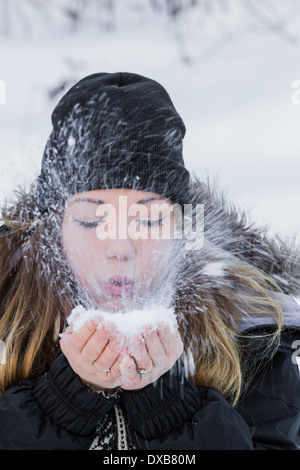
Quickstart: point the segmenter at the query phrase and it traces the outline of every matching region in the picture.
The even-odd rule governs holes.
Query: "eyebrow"
[[[69,203],[69,206],[73,205],[74,203],[81,202],[87,202],[92,203],[97,205],[101,204],[105,204],[107,202],[98,199],[88,198],[77,198],[75,199]],[[166,199],[166,198],[159,196],[157,197],[152,197],[141,200],[136,203],[139,204],[145,204],[153,200],[159,200]]]

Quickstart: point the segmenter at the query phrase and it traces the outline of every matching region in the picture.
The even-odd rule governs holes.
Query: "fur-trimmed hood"
[[[248,223],[247,214],[244,210],[237,208],[220,188],[208,178],[204,181],[194,174],[190,178],[191,190],[191,204],[204,204],[204,241],[203,248],[199,250],[196,256],[199,262],[199,266],[203,274],[209,274],[211,283],[222,284],[224,281],[222,277],[222,268],[228,262],[245,263],[255,267],[267,274],[274,280],[283,292],[274,292],[270,294],[279,301],[285,313],[286,322],[300,327],[300,307],[295,299],[300,298],[300,246],[293,240],[284,239],[278,235],[271,236],[266,227],[259,227]],[[252,326],[251,321],[242,322],[242,329]],[[259,324],[265,323],[265,318],[256,318],[255,322]],[[209,262],[210,254],[217,260]]]
[[[246,212],[237,208],[216,185],[212,185],[209,181],[204,182],[194,175],[191,179],[192,199],[193,204],[204,204],[204,241],[210,243],[220,250],[226,250],[239,259],[248,262],[273,277],[282,290],[296,296],[300,296],[300,247],[293,241],[283,239],[278,235],[270,236],[267,228],[254,226],[255,224],[248,225]]]

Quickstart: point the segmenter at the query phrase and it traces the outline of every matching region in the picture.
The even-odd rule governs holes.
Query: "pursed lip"
[[[104,284],[105,289],[112,294],[117,296],[121,296],[125,294],[130,294],[133,290],[135,282],[131,279],[126,276],[118,275],[111,277],[108,281],[107,280]]]
[[[108,284],[112,284],[114,283],[124,285],[133,285],[134,283],[134,281],[126,276],[121,275],[118,275],[114,276],[107,281]]]

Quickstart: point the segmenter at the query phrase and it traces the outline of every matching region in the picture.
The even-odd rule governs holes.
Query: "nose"
[[[129,261],[135,258],[135,250],[130,241],[130,240],[126,239],[122,240],[118,239],[115,240],[110,240],[107,244],[106,251],[106,255],[107,259],[112,260],[117,260],[118,262]]]

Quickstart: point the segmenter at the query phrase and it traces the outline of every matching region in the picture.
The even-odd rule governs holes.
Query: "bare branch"
[[[255,18],[261,25],[270,30],[291,44],[296,44],[298,41],[298,37],[295,35],[287,31],[286,30],[283,25],[283,21],[277,22],[279,21],[274,21],[268,18],[257,6],[257,3],[255,6],[252,1],[246,0],[240,0],[241,4],[247,12]]]

